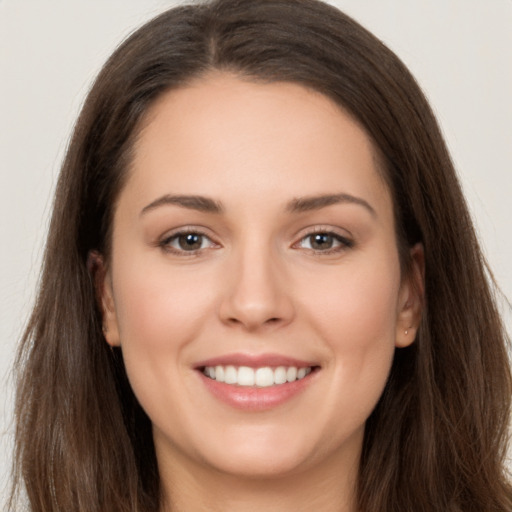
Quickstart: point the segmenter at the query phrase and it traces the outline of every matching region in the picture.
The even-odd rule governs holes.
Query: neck
[[[354,455],[348,465],[346,459],[343,465],[339,464],[339,459],[333,456],[331,461],[325,461],[321,466],[308,468],[302,471],[295,471],[286,475],[267,477],[250,477],[228,474],[196,463],[185,457],[179,461],[175,460],[171,467],[160,467],[161,480],[164,502],[161,512],[202,512],[206,510],[213,512],[253,512],[263,510],[267,512],[309,512],[313,509],[317,512],[356,512],[355,491],[359,458],[359,453]]]

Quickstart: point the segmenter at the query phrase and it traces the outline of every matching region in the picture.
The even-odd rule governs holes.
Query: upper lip
[[[240,353],[233,353],[210,358],[199,362],[194,365],[197,368],[201,368],[221,365],[222,366],[230,365],[239,367],[244,366],[255,368],[262,367],[276,367],[283,366],[288,367],[292,366],[297,368],[319,366],[311,361],[300,360],[295,358],[283,355],[270,353],[253,355]]]

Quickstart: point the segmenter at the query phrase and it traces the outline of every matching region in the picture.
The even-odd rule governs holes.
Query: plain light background
[[[179,2],[168,0],[0,0],[0,401],[0,504],[6,493],[11,457],[13,391],[10,374],[15,348],[33,300],[52,200],[52,193],[70,132],[89,85],[103,63],[118,43],[143,22]],[[470,205],[485,252],[499,284],[508,298],[512,299],[512,231],[510,219],[512,213],[512,0],[417,0],[411,3],[400,0],[340,0],[331,2],[361,22],[396,52],[409,67],[430,99],[450,148]],[[506,321],[511,332],[511,316],[507,312]]]

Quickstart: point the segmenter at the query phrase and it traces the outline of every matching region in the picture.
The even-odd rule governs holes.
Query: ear
[[[108,269],[103,257],[98,251],[90,251],[88,256],[87,267],[93,279],[97,304],[101,311],[102,319],[102,328],[105,339],[110,346],[120,346],[120,339],[113,292],[111,274]]]
[[[425,273],[424,250],[422,243],[418,243],[410,249],[410,258],[411,262],[408,275],[403,276],[400,289],[398,305],[395,344],[398,347],[406,347],[413,343],[420,323],[424,304],[424,283]]]

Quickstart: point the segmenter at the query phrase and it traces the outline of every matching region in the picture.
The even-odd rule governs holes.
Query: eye
[[[165,250],[176,253],[188,253],[193,254],[199,251],[213,247],[216,245],[208,236],[200,232],[194,231],[185,231],[176,233],[163,239],[159,244]]]
[[[326,231],[327,232],[319,232],[311,233],[301,239],[298,243],[298,247],[316,252],[332,253],[344,250],[353,246],[353,242],[350,240],[335,233]]]

